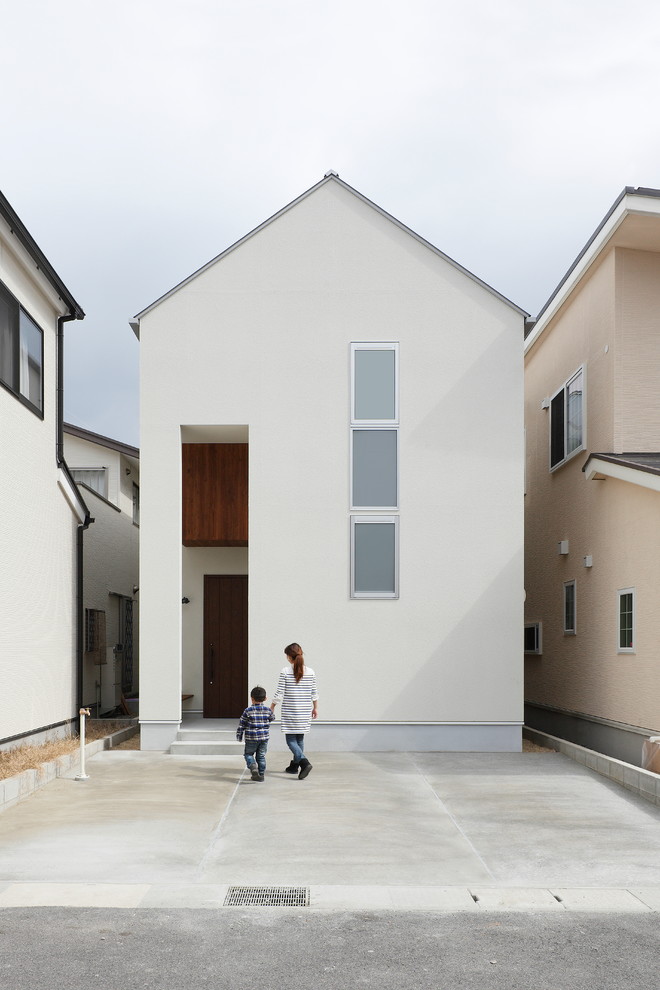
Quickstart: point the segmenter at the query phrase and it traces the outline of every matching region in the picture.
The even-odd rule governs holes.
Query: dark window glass
[[[575,584],[571,583],[564,585],[564,632],[575,632]]]
[[[633,649],[633,592],[628,592],[619,595],[619,649]]]
[[[551,445],[550,460],[551,466],[554,466],[563,460],[565,455],[564,442],[564,420],[565,398],[565,390],[563,389],[552,399],[551,406]]]
[[[42,378],[43,374],[43,332],[20,307],[18,302],[9,291],[0,282],[0,381],[13,392],[24,399],[26,404],[38,412],[42,412],[43,400]]]

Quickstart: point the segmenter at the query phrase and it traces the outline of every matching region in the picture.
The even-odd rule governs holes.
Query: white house
[[[75,426],[64,423],[64,450],[71,474],[83,491],[84,497],[94,518],[94,524],[85,535],[84,550],[83,605],[84,609],[83,704],[102,715],[121,705],[123,695],[135,692],[138,686],[137,626],[138,621],[139,556],[139,449]]]
[[[2,442],[0,485],[0,746],[7,747],[55,734],[66,734],[81,702],[81,615],[79,603],[82,532],[89,520],[85,503],[64,462],[62,428],[64,326],[67,321],[84,318],[84,313],[39,248],[7,200],[0,193],[0,427]]]
[[[272,695],[287,643],[299,641],[318,677],[321,709],[311,748],[330,750],[519,750],[522,720],[523,534],[523,446],[522,357],[524,312],[330,172],[319,183],[137,315],[133,325],[141,341],[141,535],[140,712],[143,748],[164,750],[172,743],[186,710],[217,718],[238,716],[256,682]]]

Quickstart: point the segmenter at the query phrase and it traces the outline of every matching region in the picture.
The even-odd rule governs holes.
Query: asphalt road
[[[168,911],[55,908],[19,908],[0,911],[0,987],[4,990],[183,990],[211,987],[217,990],[334,990],[359,988],[419,990],[611,990],[659,990],[660,937],[657,915],[511,914],[482,916],[383,912],[331,913],[283,909],[189,910]]]

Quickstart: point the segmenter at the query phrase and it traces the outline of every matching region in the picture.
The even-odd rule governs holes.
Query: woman
[[[282,701],[281,726],[288,747],[294,756],[286,772],[293,774],[298,773],[298,779],[305,779],[312,770],[312,765],[304,756],[304,734],[310,731],[311,719],[318,718],[316,680],[314,671],[305,665],[303,653],[299,644],[293,643],[284,649],[289,665],[281,670],[277,688],[271,703],[271,711],[274,711],[278,701]]]

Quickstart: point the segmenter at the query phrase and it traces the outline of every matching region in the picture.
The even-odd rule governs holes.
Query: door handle
[[[210,684],[213,684],[214,680],[214,647],[212,642],[210,645]]]

